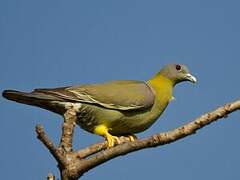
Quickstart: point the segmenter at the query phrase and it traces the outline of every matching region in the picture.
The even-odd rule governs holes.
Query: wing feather
[[[36,89],[35,92],[44,92],[56,96],[65,100],[81,102],[99,105],[109,109],[126,110],[146,109],[152,106],[154,102],[155,96],[153,91],[151,87],[146,83],[142,81],[133,81],[129,80],[127,81],[112,81],[100,84],[90,84],[75,86],[67,87],[52,89]]]

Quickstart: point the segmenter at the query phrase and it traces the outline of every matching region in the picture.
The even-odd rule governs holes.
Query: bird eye
[[[182,67],[180,65],[176,65],[176,70],[180,71]]]

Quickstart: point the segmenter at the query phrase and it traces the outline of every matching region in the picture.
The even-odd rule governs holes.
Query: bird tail
[[[43,108],[51,111],[56,112],[56,109],[52,106],[51,102],[55,101],[59,101],[60,99],[51,95],[46,94],[38,92],[34,92],[34,91],[29,93],[27,92],[23,92],[12,90],[4,90],[2,94],[3,97],[9,100],[24,104],[31,105]]]

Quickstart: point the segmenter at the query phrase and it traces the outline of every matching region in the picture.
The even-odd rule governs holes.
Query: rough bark
[[[72,146],[72,139],[75,125],[77,120],[75,111],[72,107],[65,113],[60,144],[57,148],[47,136],[42,126],[37,124],[36,128],[37,136],[39,140],[43,143],[57,161],[58,165],[61,175],[61,180],[75,180],[81,177],[83,174],[91,169],[116,157],[130,153],[142,149],[155,147],[171,143],[183,138],[187,136],[195,134],[197,130],[202,128],[209,124],[218,120],[222,118],[227,118],[227,115],[235,111],[240,109],[240,99],[220,107],[213,111],[202,115],[191,122],[175,129],[170,131],[166,132],[159,133],[149,137],[142,139],[135,140],[134,142],[129,142],[127,138],[123,137],[120,138],[121,144],[111,148],[106,148],[106,142],[97,143],[83,149],[75,151],[73,151]]]

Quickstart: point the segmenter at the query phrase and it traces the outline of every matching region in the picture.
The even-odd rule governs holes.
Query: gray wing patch
[[[64,89],[72,93],[77,97],[77,101],[93,104],[96,104],[110,109],[125,110],[129,110],[144,109],[148,108],[152,106],[155,98],[153,90],[144,82],[140,81],[112,81],[101,84],[97,84],[85,85],[69,87]]]
[[[77,92],[74,90],[67,90],[75,94],[81,102],[83,102],[93,104],[97,104],[110,109],[112,109],[127,110],[143,108],[143,105],[131,104],[129,104],[128,106],[124,106],[120,104],[122,103],[114,103],[116,104],[112,103],[104,103],[104,99],[102,102],[96,99],[98,98],[91,96],[91,95],[79,92]]]
[[[151,107],[154,103],[155,96],[154,92],[150,86],[146,83],[141,81],[134,81],[128,80],[130,81],[112,81],[100,84],[88,84],[76,86],[65,87],[49,89],[35,89],[32,93],[40,93],[48,96],[50,101],[58,99],[58,101],[67,102],[80,102],[84,103],[95,104],[106,108],[120,110],[133,110],[146,109]]]

